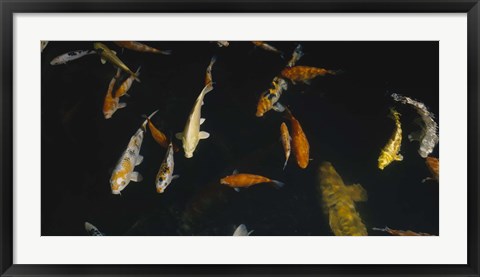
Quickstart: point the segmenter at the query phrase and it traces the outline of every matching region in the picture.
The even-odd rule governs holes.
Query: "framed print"
[[[1,207],[1,276],[38,275],[159,275],[340,275],[437,275],[478,276],[478,19],[479,1],[375,2],[349,1],[328,2],[258,1],[158,1],[140,2],[123,1],[27,2],[1,1],[2,16],[1,62],[2,66]]]

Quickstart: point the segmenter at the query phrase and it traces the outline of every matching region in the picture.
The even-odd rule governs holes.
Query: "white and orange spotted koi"
[[[142,125],[137,131],[131,138],[127,147],[120,158],[112,174],[110,181],[111,188],[112,194],[119,195],[124,188],[131,182],[129,181],[140,182],[143,178],[139,172],[134,171],[135,166],[137,166],[142,163],[144,157],[140,155],[140,151],[144,136],[144,132],[146,131],[146,126],[149,120],[145,120]],[[157,110],[147,118],[150,118],[159,111]]]
[[[173,180],[179,177],[179,175],[173,175],[174,167],[174,154],[173,145],[170,141],[167,152],[158,172],[155,180],[157,193],[163,193]]]

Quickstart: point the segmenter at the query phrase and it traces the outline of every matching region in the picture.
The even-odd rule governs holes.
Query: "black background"
[[[312,161],[306,170],[298,169],[292,156],[286,169],[282,171],[284,156],[279,139],[279,126],[284,119],[281,114],[271,111],[262,118],[254,117],[259,93],[268,88],[272,79],[286,64],[277,54],[254,48],[250,42],[232,42],[228,48],[218,48],[214,42],[145,42],[150,45],[175,51],[171,56],[158,55],[121,50],[111,43],[107,43],[133,71],[141,65],[141,83],[134,83],[130,91],[131,97],[124,100],[128,106],[116,112],[112,119],[104,120],[102,112],[103,100],[110,80],[116,71],[110,64],[102,65],[95,54],[64,65],[52,66],[48,63],[56,56],[69,51],[92,48],[94,42],[50,42],[42,54],[42,235],[86,235],[82,225],[88,220],[108,235],[232,235],[235,225],[243,223],[255,231],[252,235],[331,235],[327,221],[322,211],[316,189],[318,164],[325,160],[332,162],[346,184],[361,183],[369,193],[369,200],[356,206],[367,228],[388,226],[393,228],[438,234],[438,184],[433,182],[420,183],[429,173],[422,158],[417,153],[418,143],[410,143],[405,135],[418,128],[413,122],[417,115],[412,108],[394,103],[389,94],[396,92],[423,101],[438,118],[438,42],[301,42],[306,54],[297,64],[344,70],[344,74],[333,77],[318,77],[309,85],[291,85],[280,101],[288,105],[301,123],[310,143]],[[138,168],[144,177],[144,182],[129,184],[120,196],[111,195],[109,181],[112,170],[131,137],[143,121],[141,115],[160,109],[153,120],[167,135],[181,131],[195,99],[203,87],[206,67],[214,53],[218,58],[213,70],[215,89],[205,97],[202,115],[207,120],[201,127],[212,135],[209,139],[200,141],[192,159],[185,159],[180,151],[175,157],[175,172],[182,176],[173,182],[162,196],[155,192],[154,178],[165,152],[147,133],[140,153],[146,158]],[[377,157],[394,129],[393,120],[388,117],[388,107],[397,106],[402,116],[404,139],[401,152],[405,161],[393,163],[382,172],[377,167]],[[236,168],[241,172],[255,173],[283,181],[288,185],[278,191],[267,185],[259,185],[238,193],[217,183],[220,178],[231,173]],[[289,56],[295,46],[295,42],[270,42]],[[369,231],[370,235],[384,235],[380,232]],[[438,147],[433,154],[438,157]]]

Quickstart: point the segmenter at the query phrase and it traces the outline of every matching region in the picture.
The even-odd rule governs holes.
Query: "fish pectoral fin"
[[[106,63],[106,60],[102,58],[101,59],[101,63],[104,64]]]
[[[285,105],[284,107],[281,103],[277,102],[277,103],[274,104],[276,105],[273,105],[272,109],[277,112],[284,112],[285,110]]]
[[[180,175],[173,175],[172,178],[172,180],[174,180],[180,177]]]
[[[202,131],[199,133],[199,139],[206,139],[210,137],[210,134],[208,132]]]
[[[307,85],[311,85],[311,80],[304,80],[303,82]]]
[[[396,158],[394,159],[397,161],[402,161],[403,160],[403,156],[401,154],[397,154]]]
[[[422,130],[418,130],[420,131],[413,132],[408,135],[408,139],[411,141],[421,141],[422,135],[423,135],[423,131]]]
[[[136,158],[136,162],[135,166],[136,166],[140,165],[143,161],[144,157],[140,155],[139,155],[137,159]]]
[[[117,52],[113,50],[112,49],[113,54],[117,55]]]
[[[200,118],[200,125],[202,125],[205,121],[207,119],[203,118]]]
[[[136,182],[141,182],[143,179],[142,175],[138,172],[132,172],[130,178],[131,181]]]
[[[237,192],[240,192],[241,189],[239,188],[235,188],[233,189]]]
[[[117,109],[121,109],[126,107],[128,105],[125,103],[118,103],[117,108]]]
[[[366,190],[359,184],[352,184],[354,185],[346,186],[346,188],[347,192],[350,196],[353,201],[359,202],[363,202],[368,200],[368,195]]]
[[[252,230],[248,232],[247,235],[248,236],[255,230]]]
[[[177,139],[182,140],[183,136],[183,133],[181,132],[177,133],[176,132],[175,136]]]
[[[234,169],[232,173],[232,175],[235,175],[239,173],[240,172],[236,169]]]

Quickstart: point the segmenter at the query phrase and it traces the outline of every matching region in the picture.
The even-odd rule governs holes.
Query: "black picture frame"
[[[375,0],[364,1],[360,0],[304,0],[300,1],[288,0],[198,0],[145,0],[141,1],[125,0],[118,1],[102,0],[68,1],[47,0],[29,1],[0,0],[2,35],[0,43],[1,73],[0,79],[1,87],[1,131],[0,175],[1,179],[0,194],[1,215],[0,222],[0,276],[9,276],[130,276],[248,275],[255,276],[281,275],[286,276],[321,275],[349,276],[358,275],[379,275],[416,276],[432,275],[445,276],[479,276],[479,195],[478,167],[479,147],[478,135],[479,109],[479,23],[480,5],[478,0],[387,0],[383,1]],[[352,13],[376,12],[397,13],[467,13],[468,21],[468,167],[468,265],[462,265],[21,265],[13,264],[13,150],[14,141],[13,134],[13,17],[14,13],[74,13],[177,12],[218,12],[229,13],[233,12],[272,13],[278,12],[317,13],[337,12]]]

